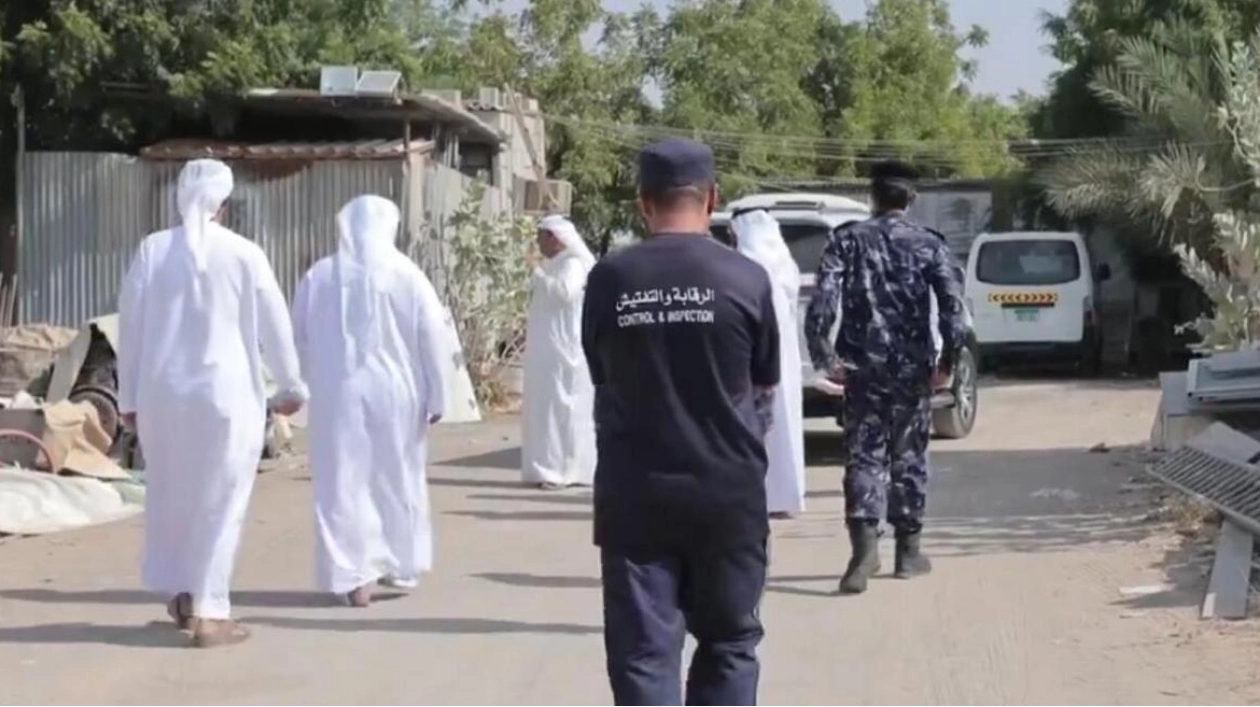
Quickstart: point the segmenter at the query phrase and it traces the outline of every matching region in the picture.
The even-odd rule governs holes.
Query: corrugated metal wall
[[[86,319],[114,311],[118,285],[140,238],[151,229],[158,212],[143,164],[135,158],[110,154],[68,153],[26,153],[18,167],[22,198],[23,228],[18,267],[20,321],[76,326]]]
[[[118,287],[136,245],[145,234],[177,224],[175,190],[180,163],[146,161],[126,156],[101,153],[27,153],[21,165],[24,225],[19,259],[20,321],[76,326],[86,319],[115,311]],[[403,199],[404,163],[390,161],[269,162],[233,164],[237,185],[229,202],[225,225],[259,243],[269,256],[284,291],[290,296],[307,267],[336,248],[335,214],[346,201],[359,194],[374,193],[396,200],[406,213],[404,223],[413,226],[409,213],[419,210],[420,179],[412,190],[412,199]]]
[[[20,164],[23,228],[19,257],[20,321],[75,326],[88,319],[115,311],[118,287],[138,243],[148,233],[178,224],[174,192],[181,163],[148,161],[115,153],[25,153]],[[410,161],[410,181],[403,161],[268,161],[232,163],[236,184],[225,220],[226,226],[258,242],[266,250],[281,286],[290,297],[308,266],[334,251],[337,241],[335,215],[345,202],[357,195],[371,193],[391,198],[402,207],[405,232],[399,242],[424,269],[440,293],[445,292],[448,258],[446,219],[459,205],[472,181],[457,170],[417,158]],[[511,209],[511,201],[502,189],[488,188],[482,210],[486,217]]]

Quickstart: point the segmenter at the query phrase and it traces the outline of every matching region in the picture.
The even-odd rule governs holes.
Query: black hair
[[[916,193],[914,183],[918,176],[914,169],[899,161],[891,160],[875,164],[871,170],[872,186],[872,197],[876,211],[904,210],[909,207]]]
[[[704,205],[712,184],[697,184],[675,187],[660,191],[640,191],[640,198],[645,202],[665,210],[670,210],[681,206],[684,202],[691,201]]]

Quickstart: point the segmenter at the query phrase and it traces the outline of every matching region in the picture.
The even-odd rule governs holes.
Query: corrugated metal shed
[[[346,142],[298,142],[250,143],[204,140],[168,140],[142,148],[141,157],[153,160],[176,160],[183,161],[201,158],[211,158],[223,160],[366,160],[399,159],[408,154],[425,154],[432,151],[434,143],[427,141],[413,141],[407,146],[402,139],[392,140],[373,140]]]
[[[71,326],[116,310],[117,290],[137,244],[146,234],[176,225],[175,191],[180,162],[154,161],[107,153],[33,153],[24,154],[20,167],[24,229],[19,249],[20,321],[50,323]],[[335,213],[347,200],[371,192],[395,200],[402,207],[408,232],[401,238],[420,238],[412,212],[420,210],[424,168],[407,166],[410,160],[328,160],[300,164],[262,160],[244,160],[232,163],[237,185],[228,203],[225,225],[257,242],[267,253],[282,287],[290,297],[304,271],[318,259],[333,252],[337,242]],[[412,252],[424,263],[430,250],[422,244]],[[410,178],[410,197],[403,191]]]

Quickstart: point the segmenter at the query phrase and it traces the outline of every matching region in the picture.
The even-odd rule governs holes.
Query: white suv
[[[765,209],[778,221],[784,238],[803,276],[797,325],[801,348],[804,416],[809,417],[835,417],[843,426],[841,401],[842,392],[815,370],[810,362],[803,329],[805,310],[813,294],[815,274],[829,234],[837,227],[848,222],[870,218],[870,211],[865,204],[843,196],[801,193],[753,194],[728,204],[727,211],[714,214],[711,223],[712,236],[730,246],[729,224],[732,213],[750,209]],[[977,348],[970,312],[965,310],[967,334],[964,350],[958,361],[951,389],[934,395],[932,402],[934,431],[939,437],[962,438],[969,434],[974,424],[977,410]]]

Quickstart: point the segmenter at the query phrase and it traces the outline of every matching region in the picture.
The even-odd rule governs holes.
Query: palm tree
[[[1239,182],[1247,171],[1234,151],[1229,127],[1221,120],[1220,110],[1225,98],[1230,53],[1221,39],[1204,35],[1201,29],[1182,22],[1159,25],[1149,37],[1121,39],[1121,51],[1115,63],[1098,70],[1090,84],[1095,95],[1126,117],[1121,135],[1076,149],[1041,172],[1039,179],[1052,206],[1070,218],[1103,220],[1124,230],[1158,234],[1164,242],[1192,244],[1196,249],[1210,244],[1213,231],[1211,216],[1228,207],[1230,198],[1242,196],[1222,189]]]
[[[1224,345],[1252,340],[1260,330],[1260,290],[1256,286],[1260,248],[1255,211],[1260,160],[1260,37],[1231,46],[1182,21],[1161,25],[1149,37],[1123,39],[1117,62],[1097,72],[1090,85],[1097,96],[1125,116],[1123,134],[1074,151],[1037,175],[1052,206],[1070,218],[1102,220],[1127,235],[1154,236],[1181,255],[1183,270],[1202,287],[1216,307],[1213,316],[1196,324],[1208,343]]]

